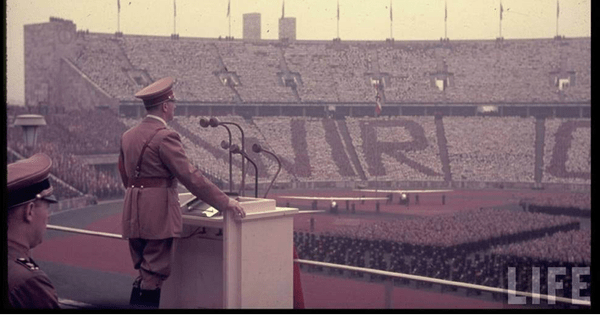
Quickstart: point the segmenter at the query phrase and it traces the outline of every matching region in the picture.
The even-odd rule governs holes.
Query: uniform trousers
[[[140,288],[144,290],[153,290],[157,288],[161,288],[163,281],[169,277],[174,256],[176,244],[176,239],[172,238],[153,240],[136,238],[134,239],[129,239],[129,246],[134,268],[139,271],[140,275],[138,279],[141,280]]]

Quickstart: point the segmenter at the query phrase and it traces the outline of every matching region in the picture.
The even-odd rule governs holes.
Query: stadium
[[[294,243],[301,259],[395,272],[504,289],[508,288],[507,267],[516,267],[517,291],[532,292],[532,267],[542,266],[541,294],[549,293],[546,267],[566,267],[563,289],[556,290],[557,297],[572,298],[572,269],[591,265],[591,38],[408,41],[333,41],[296,40],[294,33],[277,40],[215,38],[168,37],[97,33],[78,29],[72,21],[51,17],[49,22],[25,25],[25,106],[7,106],[7,160],[8,164],[40,151],[54,159],[51,181],[58,199],[50,224],[118,234],[124,189],[116,167],[122,133],[139,123],[145,113],[143,104],[132,95],[158,78],[176,76],[177,116],[168,125],[179,133],[190,161],[223,190],[230,188],[229,153],[219,146],[228,136],[223,129],[199,126],[202,119],[236,123],[245,131],[245,143],[235,134],[232,142],[249,148],[257,143],[281,157],[282,169],[269,195],[281,206],[324,211],[294,216]],[[308,264],[301,265],[306,308],[500,309],[533,308],[585,309],[590,307],[562,302],[509,305],[505,294]],[[133,272],[124,242],[48,230],[45,242],[33,252],[56,285],[63,302],[74,301],[101,308],[125,308]],[[279,168],[270,156],[248,152],[258,167],[247,167],[245,185],[241,188],[242,160],[233,158],[233,186],[247,196],[255,195],[254,178],[258,175],[258,194],[263,195]],[[40,129],[35,147],[26,147],[15,119],[24,114],[42,114],[47,124]],[[368,194],[389,197],[385,203],[349,201],[333,213],[331,204],[309,199],[322,196],[357,198]],[[392,191],[402,189],[410,201],[396,202]],[[590,294],[589,271],[584,292]],[[410,191],[435,190],[430,194]],[[118,291],[109,286],[123,284]]]

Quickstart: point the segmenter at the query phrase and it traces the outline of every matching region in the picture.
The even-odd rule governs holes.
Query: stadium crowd
[[[568,225],[579,222],[575,219],[564,216],[553,216],[537,213],[530,213],[491,209],[480,209],[482,210],[459,213],[452,216],[434,217],[417,220],[404,220],[386,221],[374,224],[363,225],[358,230],[341,230],[336,233],[366,240],[379,239],[412,244],[440,246],[466,246],[472,250],[483,249],[489,247],[489,242],[505,242],[503,239],[510,235],[510,240],[514,241],[518,235],[524,234],[518,237],[529,237],[532,231],[540,231],[559,226]]]
[[[340,172],[341,177],[353,179],[358,175],[358,171],[353,164],[351,158],[352,153],[346,152],[348,145],[342,133],[337,121],[330,119],[323,119],[323,127],[325,131],[325,139],[329,147],[331,148],[332,158]]]
[[[534,182],[535,154],[535,118],[501,117],[448,117],[443,119],[453,180],[483,181],[524,182]]]
[[[273,45],[259,45],[251,43],[241,42],[216,42],[215,45],[218,50],[219,56],[228,70],[234,72],[238,75],[241,85],[235,87],[243,101],[262,102],[288,102],[295,101],[292,90],[282,85],[283,81],[277,74],[283,71],[280,67],[280,48]]]
[[[589,263],[585,260],[591,246],[585,237],[586,232],[578,231],[579,222],[570,218],[539,214],[532,216],[526,213],[483,209],[472,213],[458,213],[451,217],[438,217],[363,224],[353,228],[345,228],[320,234],[298,231],[294,233],[294,240],[300,258],[345,265],[364,267],[489,286],[506,288],[507,270],[509,266],[522,267],[527,263],[534,263],[538,266],[576,266]],[[365,278],[362,272],[348,272],[338,269],[309,266],[308,271],[322,271],[334,274]],[[532,248],[530,252],[522,251],[526,246],[512,246],[530,240],[540,245]],[[527,290],[527,280],[522,274],[518,279],[517,289]],[[368,280],[382,280],[386,278],[369,274]],[[582,250],[582,254],[574,256],[569,248]],[[416,286],[428,286],[427,282],[416,282]],[[456,290],[456,287],[444,286],[443,290]],[[562,249],[551,253],[553,245]],[[395,282],[410,283],[406,278]],[[561,243],[544,243],[540,240],[556,242]]]
[[[494,247],[492,253],[500,255],[525,257],[573,263],[591,263],[591,234],[590,230],[571,230],[564,232],[558,232],[551,235],[524,242],[510,244]]]
[[[521,202],[526,202],[530,205],[563,208],[570,208],[587,210],[591,210],[591,194],[587,193],[567,193],[563,194],[553,195],[552,197],[540,196],[534,196],[526,198],[521,200]]]
[[[589,183],[591,180],[591,122],[587,120],[546,119],[545,125],[544,158],[543,176],[542,181],[552,183],[562,183],[566,182],[577,183]]]
[[[84,194],[89,194],[102,198],[122,196],[124,191],[120,177],[115,173],[95,170],[94,166],[83,163],[77,155],[118,153],[119,147],[119,135],[126,129],[111,111],[95,110],[73,110],[58,114],[50,114],[45,116],[47,125],[41,128],[35,149],[31,150],[25,147],[22,138],[22,129],[7,123],[7,146],[11,148],[24,157],[28,157],[37,152],[43,152],[49,155],[54,163],[51,173],[72,188],[57,189],[57,198],[62,199],[69,198],[74,196],[73,188]]]
[[[141,89],[139,85],[131,81],[128,75],[125,71],[133,69],[127,57],[120,48],[118,40],[111,36],[113,35],[89,33],[82,37],[78,37],[76,43],[75,56],[70,60],[79,70],[90,78],[97,85],[112,96],[122,99],[130,99],[131,93]]]
[[[358,180],[364,171],[367,179],[428,181],[444,179],[442,159],[439,153],[437,128],[433,117],[421,116],[401,116],[370,118],[349,118],[338,120],[297,116],[292,117],[284,116],[257,117],[247,120],[239,116],[224,116],[220,120],[240,123],[246,134],[246,150],[250,151],[253,143],[258,143],[280,156],[284,165],[277,182],[308,181],[331,181]],[[501,117],[449,117],[443,119],[453,180],[512,182],[532,182],[535,163],[535,120],[531,118]],[[119,118],[110,110],[93,109],[89,110],[70,110],[45,115],[48,126],[42,127],[38,141],[42,147],[61,158],[77,159],[79,155],[118,154],[120,136],[126,129],[138,123],[139,119]],[[589,120],[562,121],[547,119],[546,142],[544,152],[544,166],[543,182],[589,183],[589,171],[583,180],[580,172],[591,166],[589,127]],[[221,140],[228,140],[224,128],[202,128],[199,124],[200,116],[178,116],[170,125],[181,134],[184,145],[194,164],[218,181],[228,181],[228,155],[220,146]],[[122,191],[118,183],[120,179],[111,172],[100,172],[92,166],[85,166],[77,160],[57,161],[65,166],[60,173],[78,174],[80,178],[58,177],[67,182],[75,182],[73,187],[85,193],[98,193],[102,195],[119,195]],[[11,108],[7,118],[7,131],[8,145],[23,154],[21,129],[12,125],[16,116],[24,112]],[[278,167],[269,155],[250,153],[251,158],[258,162],[261,183],[270,182]],[[234,178],[241,175],[241,162],[238,155],[234,160]],[[553,168],[561,169],[571,174],[557,180]],[[234,143],[240,145],[240,136],[236,128],[231,127]],[[248,163],[247,182],[251,182],[254,169]],[[88,179],[94,179],[88,188],[82,185]],[[568,133],[572,140],[558,139]],[[78,166],[84,169],[70,170],[69,166]]]
[[[500,45],[495,41],[455,41],[443,44],[435,41],[386,43],[358,42],[337,43],[323,42],[297,42],[283,46],[277,41],[264,41],[260,43],[193,38],[178,38],[126,35],[119,37],[107,34],[87,33],[77,39],[67,52],[72,52],[69,58],[81,71],[112,96],[128,100],[130,94],[143,85],[135,81],[129,71],[143,71],[150,75],[177,74],[181,99],[189,101],[229,102],[239,99],[245,102],[297,102],[297,98],[281,79],[281,72],[299,72],[303,82],[296,87],[301,102],[373,102],[375,94],[370,80],[384,73],[389,75],[385,85],[386,101],[391,102],[505,102],[509,96],[511,100],[531,103],[569,101],[588,101],[591,93],[591,55],[589,38],[576,38],[560,41],[551,39],[521,40],[505,40]],[[570,72],[577,76],[561,94],[552,75],[563,75]],[[232,90],[222,82],[218,74],[236,72],[241,83]],[[446,84],[443,92],[435,86],[434,78],[444,79]]]
[[[147,71],[151,75],[177,75],[177,98],[186,101],[197,101],[230,102],[235,100],[235,94],[229,88],[223,85],[213,72],[225,71],[225,67],[220,60],[214,42],[183,38],[173,41],[167,38],[140,36],[126,36],[120,39],[120,44],[133,66],[138,69]]]
[[[308,152],[308,146],[312,144],[322,148],[325,143],[325,137],[320,137],[314,141],[310,140],[306,129],[304,120],[309,121],[306,117],[287,117],[280,116],[276,117],[257,117],[252,120],[258,128],[265,141],[274,153],[282,159],[282,175],[285,170],[291,175],[289,179],[305,181],[310,179],[312,175],[312,166],[319,166],[322,164],[316,163],[311,163],[310,156]],[[325,153],[324,157],[331,156]],[[327,164],[331,164],[330,160]]]
[[[415,117],[385,117],[374,119],[352,118],[347,116],[346,124],[359,159],[368,179],[373,180],[378,176],[382,179],[401,180],[443,180],[442,166],[437,143],[436,127],[432,117],[413,116]]]

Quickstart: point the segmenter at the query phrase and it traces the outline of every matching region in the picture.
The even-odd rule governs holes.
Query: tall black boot
[[[129,304],[134,307],[138,307],[141,303],[141,299],[140,286],[141,278],[138,277],[135,281],[134,281],[130,298],[130,302]]]
[[[139,303],[141,308],[152,309],[159,309],[160,297],[161,290],[162,289],[158,288],[154,290],[145,290],[141,289],[140,292],[140,301]]]

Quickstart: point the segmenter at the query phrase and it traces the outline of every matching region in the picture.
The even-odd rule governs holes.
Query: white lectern
[[[232,218],[214,215],[217,211],[198,200],[189,193],[180,194],[183,216],[183,236],[178,241],[170,277],[164,282],[161,295],[160,308],[168,309],[225,308],[293,308],[293,216],[299,209],[276,207],[275,200],[240,197],[240,201],[247,214],[244,219],[236,220]]]

